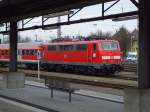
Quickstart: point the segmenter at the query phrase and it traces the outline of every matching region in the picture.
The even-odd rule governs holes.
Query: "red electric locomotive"
[[[86,72],[87,71],[91,72],[95,71],[108,73],[114,73],[115,71],[119,71],[122,69],[121,60],[121,54],[119,44],[117,41],[113,40],[95,40],[93,41],[81,41],[63,42],[53,43],[43,44],[41,50],[42,48],[42,53],[43,55],[41,61],[42,66],[45,68],[50,70],[51,69],[55,68],[59,70],[60,69],[66,69],[70,68],[75,70],[80,71]]]

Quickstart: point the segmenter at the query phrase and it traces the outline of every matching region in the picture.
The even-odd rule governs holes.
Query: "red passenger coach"
[[[2,65],[6,65],[4,64],[8,63],[9,59],[9,46],[5,44],[1,44],[0,47],[0,64]]]
[[[25,64],[28,68],[29,66],[31,68],[36,66],[33,66],[37,64],[37,52],[40,51],[40,43],[22,43],[18,44],[18,46],[17,55],[18,63]],[[9,46],[8,44],[0,44],[0,64],[2,65],[6,65],[9,61],[9,56],[10,58],[9,53],[10,53]]]
[[[121,70],[122,66],[121,65],[121,54],[119,44],[117,41],[111,40],[95,40],[93,41],[80,41],[64,42],[52,43],[44,44],[42,45],[42,49],[43,55],[41,61],[43,67],[49,69],[49,70],[55,68],[62,69],[66,69],[70,68],[74,69],[78,71],[96,71],[94,70],[101,72],[113,73],[116,71],[117,71]]]

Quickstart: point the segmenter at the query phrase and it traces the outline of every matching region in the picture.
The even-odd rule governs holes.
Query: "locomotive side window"
[[[58,48],[61,52],[62,51],[64,50],[64,45],[59,45]]]
[[[49,51],[56,51],[56,45],[49,45],[48,48]]]
[[[64,50],[71,50],[72,52],[73,48],[73,45],[64,45]]]
[[[77,45],[76,46],[76,50],[86,50],[87,49],[87,45],[85,44],[79,44]]]
[[[59,45],[58,47],[60,51],[70,51],[74,50],[74,46],[72,45]]]
[[[93,50],[96,50],[97,47],[95,42],[93,45]]]

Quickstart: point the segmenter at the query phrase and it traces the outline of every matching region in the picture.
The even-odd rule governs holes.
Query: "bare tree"
[[[113,36],[113,40],[114,39],[119,41],[121,50],[123,54],[123,56],[126,56],[127,52],[129,51],[131,46],[130,47],[131,43],[130,45],[131,41],[131,33],[123,26],[117,31],[116,32]]]

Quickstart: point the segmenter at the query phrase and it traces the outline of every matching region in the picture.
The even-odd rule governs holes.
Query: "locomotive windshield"
[[[119,49],[118,43],[114,42],[103,42],[102,45],[102,49],[105,50],[115,50]]]

